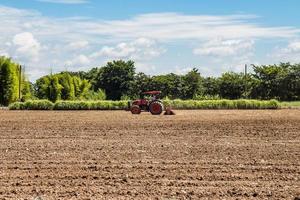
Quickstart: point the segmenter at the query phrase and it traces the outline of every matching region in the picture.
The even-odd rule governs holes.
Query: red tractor
[[[159,115],[163,112],[164,108],[162,101],[158,98],[159,94],[161,94],[161,91],[150,91],[142,93],[142,95],[141,99],[135,100],[131,102],[129,102],[129,106],[128,106],[132,114],[139,114],[143,111],[149,112],[153,115]],[[144,95],[147,95],[151,97],[148,99],[144,98]]]

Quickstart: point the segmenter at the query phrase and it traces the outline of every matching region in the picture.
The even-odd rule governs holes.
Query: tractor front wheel
[[[139,106],[135,105],[133,105],[130,110],[131,110],[131,113],[134,114],[140,114],[141,112],[141,110]]]
[[[158,101],[156,101],[152,102],[149,106],[149,111],[150,111],[152,115],[160,115],[163,111],[163,105],[162,103]]]

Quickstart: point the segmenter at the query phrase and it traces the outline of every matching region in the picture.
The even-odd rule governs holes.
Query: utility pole
[[[49,89],[49,97],[48,97],[51,101],[52,88],[53,84],[52,80],[53,82],[52,78],[53,72],[52,65],[50,68],[50,85],[48,89]]]
[[[23,66],[19,65],[19,101],[21,101],[21,89],[22,75],[22,67]]]
[[[245,86],[245,97],[248,98],[247,84],[247,67],[248,67],[246,63],[245,66],[244,72]]]

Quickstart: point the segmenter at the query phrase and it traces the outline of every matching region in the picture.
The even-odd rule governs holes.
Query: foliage
[[[164,104],[170,106],[174,109],[275,109],[279,108],[279,102],[275,100],[266,101],[252,100],[238,99],[240,100],[228,100],[224,99],[218,100],[204,100],[200,101],[194,100],[182,100],[176,99],[178,100],[174,100],[164,101]]]
[[[4,57],[0,57],[0,104],[5,105],[7,105],[18,100],[19,98],[19,74],[20,70],[19,65],[11,61],[11,59]]]
[[[28,80],[27,82],[24,76],[24,79],[22,79],[26,81],[23,81],[22,89],[22,93],[21,91],[22,95],[21,100],[22,102],[27,101],[33,99],[33,95],[31,95],[35,92],[33,90],[33,86]]]
[[[91,102],[85,101],[57,101],[54,106],[54,109],[57,110],[89,110],[91,106],[90,103]]]
[[[10,104],[9,109],[14,110],[69,110],[123,110],[127,108],[128,102],[126,101],[57,101],[55,104],[47,100],[36,100],[38,101],[17,102]],[[205,100],[201,101],[193,100],[178,100],[163,100],[165,106],[170,106],[174,109],[275,109],[279,108],[279,102],[275,100],[266,101],[252,100],[238,99],[240,100]]]
[[[97,90],[99,91],[94,92],[96,91],[91,90],[87,92],[83,99],[86,100],[90,100],[94,101],[101,100],[106,100],[106,95],[104,90],[100,89]]]
[[[139,73],[138,73],[134,76],[134,80],[132,84],[128,94],[127,96],[131,97],[133,99],[139,98],[141,93],[145,91],[148,91],[153,89],[154,87],[151,85],[153,84],[151,76],[149,76],[141,72]]]
[[[55,103],[54,109],[57,110],[122,110],[126,108],[127,108],[127,101],[59,101]]]
[[[203,92],[204,94],[202,95],[207,96],[219,96],[220,94],[220,83],[219,78],[209,77],[205,77],[207,78],[204,78],[202,83],[204,92]]]
[[[222,75],[219,80],[220,96],[221,98],[230,99],[238,99],[242,97],[244,92],[245,92],[245,82],[244,75],[240,73],[228,72],[227,72],[223,74]]]
[[[203,79],[197,69],[193,68],[195,69],[193,69],[185,75],[183,77],[185,90],[184,99],[191,99],[195,97],[195,96],[199,94],[203,94],[204,90],[203,85]]]
[[[12,110],[24,110],[24,102],[16,102],[9,104],[9,109]]]
[[[270,65],[254,66],[254,78],[258,81],[254,88],[252,92],[252,96],[257,96],[258,98],[265,99],[275,98],[279,100],[289,100],[287,101],[296,100],[300,100],[300,64],[293,65],[289,63],[282,63],[278,65]]]
[[[300,108],[300,101],[294,101],[290,102],[284,101],[286,102],[280,102],[280,107],[285,108]]]
[[[171,73],[167,74],[150,76],[143,73],[136,73],[134,62],[130,61],[116,60],[118,61],[109,62],[103,67],[96,67],[87,72],[62,72],[58,74],[44,76],[39,79],[33,84],[29,83],[24,76],[22,76],[21,85],[22,101],[33,99],[48,99],[54,102],[61,100],[66,100],[70,101],[79,100],[124,100],[140,98],[142,92],[153,90],[158,90],[163,91],[159,98],[164,98],[190,100],[188,99],[199,100],[242,99],[258,99],[262,100],[275,99],[282,101],[300,101],[300,64],[281,63],[278,65],[268,65],[254,66],[252,73],[246,75],[241,73],[229,72],[224,73],[219,77],[202,77],[198,70],[194,68],[185,74],[177,74]],[[19,66],[6,58],[0,57],[0,104],[7,105],[18,100],[19,80]]]
[[[193,100],[220,100],[221,99],[219,95],[195,95],[193,98]]]
[[[117,61],[109,62],[103,67],[98,71],[98,75],[94,81],[95,82],[94,89],[97,90],[100,88],[104,90],[106,94],[108,99],[115,100],[120,100],[121,96],[129,93],[129,88],[131,90],[134,79],[135,69],[134,62],[132,61],[127,61],[127,62],[120,60]]]
[[[9,105],[9,109],[12,110],[52,110],[54,106],[54,105],[51,101],[47,100],[29,100],[31,101],[21,102],[16,102]]]
[[[58,100],[72,100],[84,98],[86,96],[88,96],[89,90],[91,86],[89,82],[87,80],[83,80],[77,76],[73,76],[68,73],[63,72],[63,73],[52,75],[48,75],[41,78],[37,80],[35,86],[36,96],[40,99],[48,99],[53,102],[57,101]]]

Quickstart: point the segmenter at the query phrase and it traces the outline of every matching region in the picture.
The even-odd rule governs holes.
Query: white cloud
[[[290,42],[287,47],[283,49],[283,52],[288,53],[300,53],[300,41],[292,41],[294,42]]]
[[[4,52],[0,51],[0,56],[9,57],[11,56],[6,52]]]
[[[40,50],[40,44],[34,37],[31,32],[24,32],[22,33],[16,34],[13,39],[13,43],[16,47],[17,56],[18,55],[21,57],[27,56],[31,59],[35,61],[39,60],[38,59],[38,55]]]
[[[241,54],[243,54],[252,50],[253,49],[254,41],[252,40],[239,40],[241,39],[233,40],[224,40],[216,39],[203,44],[198,48],[194,49],[193,53],[197,55],[208,56],[218,56],[222,57],[227,56],[233,56]]]
[[[290,41],[286,46],[282,47],[277,46],[275,50],[268,55],[269,60],[272,60],[276,62],[284,62],[299,63],[300,61],[300,41],[298,40],[294,40],[296,41]]]
[[[124,42],[120,43],[115,46],[104,46],[101,50],[96,52],[92,54],[91,55],[92,58],[101,57],[107,57],[110,59],[133,59],[138,61],[151,59],[159,56],[166,51],[161,47],[157,47],[155,41],[145,38],[138,38],[138,39],[131,42],[126,43]]]
[[[175,13],[167,13],[145,14],[139,15],[133,18],[121,20],[102,20],[90,18],[75,17],[71,18],[52,18],[46,17],[37,12],[33,11],[24,10],[8,7],[0,6],[0,21],[2,25],[0,28],[1,34],[9,34],[19,32],[26,29],[34,34],[49,40],[55,40],[56,42],[81,40],[94,41],[98,44],[116,41],[126,41],[141,38],[148,38],[157,41],[182,40],[209,40],[217,38],[221,38],[225,40],[241,38],[284,38],[293,37],[298,34],[300,30],[292,27],[269,27],[253,24],[254,17],[246,15],[212,16],[200,15],[186,15]]]
[[[84,4],[90,2],[87,0],[38,0],[36,1],[43,2],[51,3],[66,4]]]
[[[156,74],[157,72],[157,66],[147,63],[143,62],[135,62],[136,70],[140,72],[143,72],[147,74]]]
[[[136,51],[135,47],[132,46],[126,43],[119,43],[117,46],[113,47],[108,46],[104,46],[100,51],[96,52],[91,55],[93,57],[104,57],[102,56],[113,58],[117,58],[115,59],[121,58],[119,59],[124,58],[128,57],[128,56]]]
[[[177,66],[175,68],[175,73],[181,75],[185,74],[191,71],[192,69],[193,68],[187,67],[188,68],[184,68]]]
[[[89,46],[89,42],[84,40],[80,40],[82,41],[77,41],[71,42],[69,43],[68,48],[78,50],[76,49],[81,49],[85,48]]]
[[[255,43],[254,40],[248,39],[249,40],[244,39],[226,40],[216,39],[211,41],[203,43],[203,44],[196,48],[193,52],[196,56],[201,56],[201,58],[208,57],[209,59],[208,63],[206,63],[206,66],[213,66],[210,68],[204,69],[202,68],[200,69],[203,73],[211,75],[219,75],[223,72],[228,71],[242,72],[245,64],[249,63],[253,63],[254,51],[254,47]]]
[[[90,64],[90,61],[88,57],[84,55],[79,55],[78,59],[78,63],[83,65],[87,65]]]
[[[110,35],[114,37],[132,38],[143,37],[149,37],[153,39],[163,41],[167,40],[190,39],[204,40],[218,38],[230,39],[241,38],[274,38],[278,37],[282,38],[287,37],[292,37],[300,31],[291,27],[266,27],[257,25],[251,21],[253,20],[254,16],[242,15],[216,16],[194,15],[184,15],[176,13],[155,13],[153,14],[146,14],[140,15],[128,20],[91,22],[85,24],[85,32]]]
[[[87,56],[82,54],[78,56],[77,56],[71,60],[67,60],[65,63],[65,65],[70,66],[72,66],[81,67],[85,65],[89,65],[91,62],[90,58]]]

